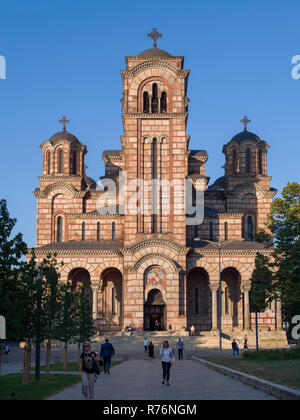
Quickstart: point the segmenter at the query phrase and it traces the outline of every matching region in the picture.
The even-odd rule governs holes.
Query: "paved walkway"
[[[129,360],[111,369],[111,375],[105,375],[101,374],[96,383],[95,395],[95,400],[207,400],[274,400],[275,398],[233,379],[223,375],[189,360],[179,361],[171,368],[171,375],[170,386],[162,385],[161,380],[161,363],[157,360]],[[49,398],[52,400],[78,400],[82,399],[81,390],[81,385],[77,384]]]

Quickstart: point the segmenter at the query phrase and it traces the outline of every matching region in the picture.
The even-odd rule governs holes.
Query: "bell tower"
[[[122,107],[122,114],[124,130],[122,141],[129,190],[127,197],[124,225],[124,235],[127,245],[140,240],[163,237],[181,244],[185,243],[186,231],[184,188],[184,183],[188,169],[188,139],[186,135],[187,111],[188,100],[186,96],[189,71],[183,69],[184,58],[180,56],[174,56],[156,46],[158,38],[162,36],[155,28],[148,36],[153,39],[153,47],[144,51],[137,56],[126,56],[126,70],[121,71],[123,88]]]

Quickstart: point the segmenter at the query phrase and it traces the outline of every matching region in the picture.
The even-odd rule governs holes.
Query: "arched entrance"
[[[148,296],[144,306],[144,330],[147,331],[166,330],[166,304],[163,299],[162,292],[157,289],[151,289],[148,294]]]
[[[69,281],[71,281],[72,285],[77,289],[82,288],[84,289],[90,298],[92,303],[92,291],[91,286],[90,275],[88,271],[86,269],[82,268],[76,268],[72,270],[71,270],[68,276]]]
[[[101,284],[100,295],[98,301],[100,317],[100,326],[105,330],[120,330],[122,326],[122,274],[118,269],[114,268],[109,268],[102,273],[101,278],[102,279]]]
[[[212,327],[212,296],[211,291],[209,285],[209,277],[207,272],[202,268],[195,268],[188,273],[187,280],[187,305],[188,323],[188,327],[194,325],[197,331],[210,331]]]
[[[243,328],[243,306],[241,290],[241,277],[238,271],[233,267],[228,267],[223,270],[221,274],[222,286],[222,324],[223,328],[227,329],[232,330],[239,327]]]

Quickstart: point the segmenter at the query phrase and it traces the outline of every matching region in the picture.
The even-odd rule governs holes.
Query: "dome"
[[[66,131],[61,131],[51,136],[49,140],[52,143],[58,140],[65,140],[69,142],[70,143],[74,142],[78,142],[79,140],[72,134]]]
[[[138,56],[143,57],[155,57],[153,56],[162,57],[172,57],[172,55],[166,51],[159,48],[153,47],[153,48],[145,50],[138,55]]]
[[[240,143],[243,140],[249,139],[252,140],[256,140],[254,141],[259,142],[262,140],[254,133],[250,132],[246,130],[246,131],[244,130],[243,132],[239,133],[232,138],[231,141],[236,141]]]

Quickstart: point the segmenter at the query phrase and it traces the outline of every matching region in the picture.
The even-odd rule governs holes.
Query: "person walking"
[[[79,376],[81,376],[82,391],[85,400],[92,400],[94,397],[94,388],[97,377],[95,368],[94,364],[98,362],[97,354],[91,351],[91,346],[87,342],[83,347],[83,351],[80,357]]]
[[[232,356],[235,356],[238,350],[237,344],[235,339],[233,339],[232,344]]]
[[[190,335],[193,336],[195,335],[195,327],[196,326],[192,325],[190,331]]]
[[[162,357],[163,380],[162,383],[164,385],[166,380],[166,385],[170,385],[169,381],[170,377],[171,362],[173,358],[172,350],[169,346],[169,342],[167,340],[163,342],[163,345],[160,351],[160,354]]]
[[[248,345],[248,339],[246,335],[244,337],[244,352],[248,351],[249,350]]]
[[[154,356],[154,346],[152,342],[153,341],[151,341],[148,346],[148,352],[149,360],[152,360]]]
[[[183,360],[183,354],[184,344],[181,339],[182,338],[179,338],[176,347],[177,345],[178,353],[178,360]]]
[[[148,347],[148,341],[146,337],[145,337],[144,341],[144,345],[145,355],[147,353]]]
[[[105,374],[110,374],[111,359],[114,354],[115,356],[115,351],[113,346],[109,341],[108,339],[105,339],[105,343],[101,345],[100,355],[100,359],[103,359],[103,363],[104,371]]]

